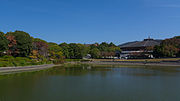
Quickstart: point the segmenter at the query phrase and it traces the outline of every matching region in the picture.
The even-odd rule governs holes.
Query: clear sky
[[[143,40],[149,36],[153,38],[160,39],[167,38],[175,36],[180,35],[180,0],[0,0],[0,30],[4,32],[19,30],[22,30],[29,33],[34,37],[41,38],[47,41],[59,43],[64,42],[71,43],[69,42],[80,43],[87,43],[102,42],[104,41],[109,42],[113,42],[118,45],[124,42],[139,40]]]

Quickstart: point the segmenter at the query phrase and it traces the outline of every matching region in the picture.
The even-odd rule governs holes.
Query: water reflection
[[[36,72],[30,72],[0,76],[0,101],[179,101],[180,99],[179,92],[180,94],[180,69],[177,67],[164,67],[142,66],[129,66],[107,65],[69,65],[67,66],[55,67],[50,69]]]
[[[113,65],[105,66],[87,65],[80,65],[82,66],[76,65],[72,65],[74,66],[66,67],[54,67],[54,68],[47,71],[47,72],[50,76],[51,74],[60,75],[70,75],[79,76],[89,74],[93,74],[101,72],[102,74],[102,71],[105,77],[106,73],[113,73],[115,72],[121,75],[138,76],[160,76],[158,75],[165,76],[174,76],[179,75],[180,70],[179,67],[161,67],[155,66],[157,67],[147,66],[131,67],[132,66],[125,67],[127,66],[121,66]]]
[[[0,80],[3,79],[12,77],[23,76],[21,75],[25,76],[30,74],[34,76],[43,75],[53,75],[70,76],[78,76],[90,74],[95,75],[93,74],[103,73],[103,77],[104,75],[105,77],[106,73],[112,74],[110,73],[117,73],[121,75],[136,76],[173,76],[180,75],[180,68],[178,67],[171,67],[149,66],[127,66],[109,65],[72,65],[68,66],[57,66],[50,69],[46,70],[32,72],[28,72],[13,74],[5,75],[0,75]]]

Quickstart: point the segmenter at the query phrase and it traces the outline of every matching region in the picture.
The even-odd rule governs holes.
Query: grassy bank
[[[52,62],[45,60],[45,59],[41,61],[32,60],[32,59],[24,57],[17,57],[7,56],[3,56],[5,57],[0,57],[0,67],[10,67],[23,66],[38,65],[47,64],[51,64]]]

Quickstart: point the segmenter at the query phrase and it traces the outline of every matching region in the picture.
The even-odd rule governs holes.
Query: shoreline
[[[45,65],[40,65],[26,66],[11,67],[0,67],[0,75],[9,74],[17,73],[21,72],[36,71],[42,70],[54,67],[54,66],[58,66],[57,65],[51,64],[43,64]]]
[[[144,62],[140,62],[124,61],[92,61],[90,62],[67,62],[64,64],[68,63],[72,64],[76,64],[80,63],[93,65],[125,65],[129,66],[127,65],[132,66],[156,66],[171,67],[180,67],[180,62],[146,62],[148,63]],[[10,67],[0,67],[0,75],[11,74],[15,73],[26,72],[37,71],[46,69],[51,68],[57,66],[61,66],[61,64],[57,65],[53,64],[43,64],[45,65],[40,65],[26,66]]]
[[[102,65],[130,65],[145,66],[162,66],[166,67],[169,66],[176,67],[180,67],[180,62],[148,62],[150,63],[146,62],[148,63],[144,62],[137,62],[125,61],[127,62],[123,61],[95,61],[91,62],[81,62],[87,64]]]

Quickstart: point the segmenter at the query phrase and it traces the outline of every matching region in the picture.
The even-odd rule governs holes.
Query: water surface
[[[135,66],[137,67],[117,66],[99,66],[77,65],[79,66],[56,67],[46,70],[38,72],[31,72],[14,74],[8,75],[0,76],[0,101],[180,101],[180,68],[176,67],[141,67]]]

